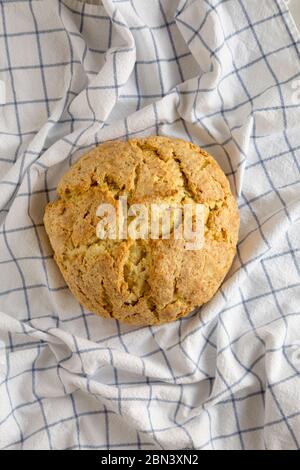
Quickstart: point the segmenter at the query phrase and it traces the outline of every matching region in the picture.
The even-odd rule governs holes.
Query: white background
[[[299,29],[300,27],[300,0],[290,0],[289,4],[291,12],[293,15],[295,20],[298,27]]]

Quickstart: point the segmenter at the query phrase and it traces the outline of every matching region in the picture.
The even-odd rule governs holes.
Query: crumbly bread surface
[[[138,325],[152,325],[172,321],[187,314],[195,308],[209,301],[218,289],[230,267],[235,254],[239,227],[239,215],[236,202],[231,192],[228,180],[214,158],[192,143],[173,138],[155,136],[127,141],[109,141],[95,148],[85,155],[64,174],[57,188],[59,198],[48,204],[45,211],[44,222],[54,253],[54,257],[71,291],[81,304],[91,311],[103,317]],[[95,233],[99,219],[95,214],[100,203],[109,203],[118,208],[118,198],[123,195],[128,196],[128,204],[175,203],[182,206],[188,202],[205,204],[205,243],[201,250],[185,250],[184,241],[174,239],[100,240]]]

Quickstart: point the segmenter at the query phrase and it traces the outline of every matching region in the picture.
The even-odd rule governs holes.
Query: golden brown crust
[[[55,259],[69,287],[77,299],[90,310],[101,316],[139,325],[153,325],[175,320],[211,299],[219,287],[229,269],[235,253],[239,227],[239,215],[236,202],[230,190],[229,182],[217,163],[211,156],[194,144],[178,139],[156,136],[141,139],[107,142],[95,148],[79,160],[62,178],[58,186],[59,199],[47,205],[44,218],[45,227],[55,254]],[[99,220],[95,213],[100,203],[109,203],[117,207],[117,198],[122,195],[128,196],[128,205],[136,203],[170,202],[182,205],[190,201],[205,204],[205,243],[203,249],[190,251],[184,249],[184,241],[175,239],[141,240],[100,240],[96,235],[96,227]]]

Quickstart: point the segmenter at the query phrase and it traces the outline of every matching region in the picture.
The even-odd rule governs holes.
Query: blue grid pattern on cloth
[[[101,5],[91,5],[74,0],[0,1],[0,79],[6,84],[6,103],[0,106],[0,413],[0,449],[248,449],[300,449],[299,344],[300,309],[299,170],[300,135],[299,131],[300,99],[299,34],[292,21],[284,0],[208,0],[156,1],[104,0]],[[84,310],[70,294],[54,262],[42,222],[45,203],[55,198],[55,189],[60,176],[84,151],[103,141],[151,134],[172,135],[196,142],[216,157],[237,193],[241,215],[241,232],[236,259],[221,289],[209,304],[173,324],[159,327],[134,328],[103,320]]]

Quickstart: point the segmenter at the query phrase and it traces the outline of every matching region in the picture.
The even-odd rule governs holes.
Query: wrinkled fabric
[[[100,6],[72,0],[0,1],[0,78],[6,85],[6,104],[0,106],[0,449],[296,449],[300,447],[300,336],[299,203],[300,97],[299,34],[283,0],[154,0],[104,0]],[[241,225],[237,256],[221,288],[211,302],[172,324],[155,327],[134,328],[96,317],[81,307],[69,291],[55,263],[43,225],[43,212],[47,202],[54,199],[57,183],[67,168],[91,147],[109,139],[122,139],[153,134],[168,135],[193,141],[214,155],[227,175],[239,202]]]

